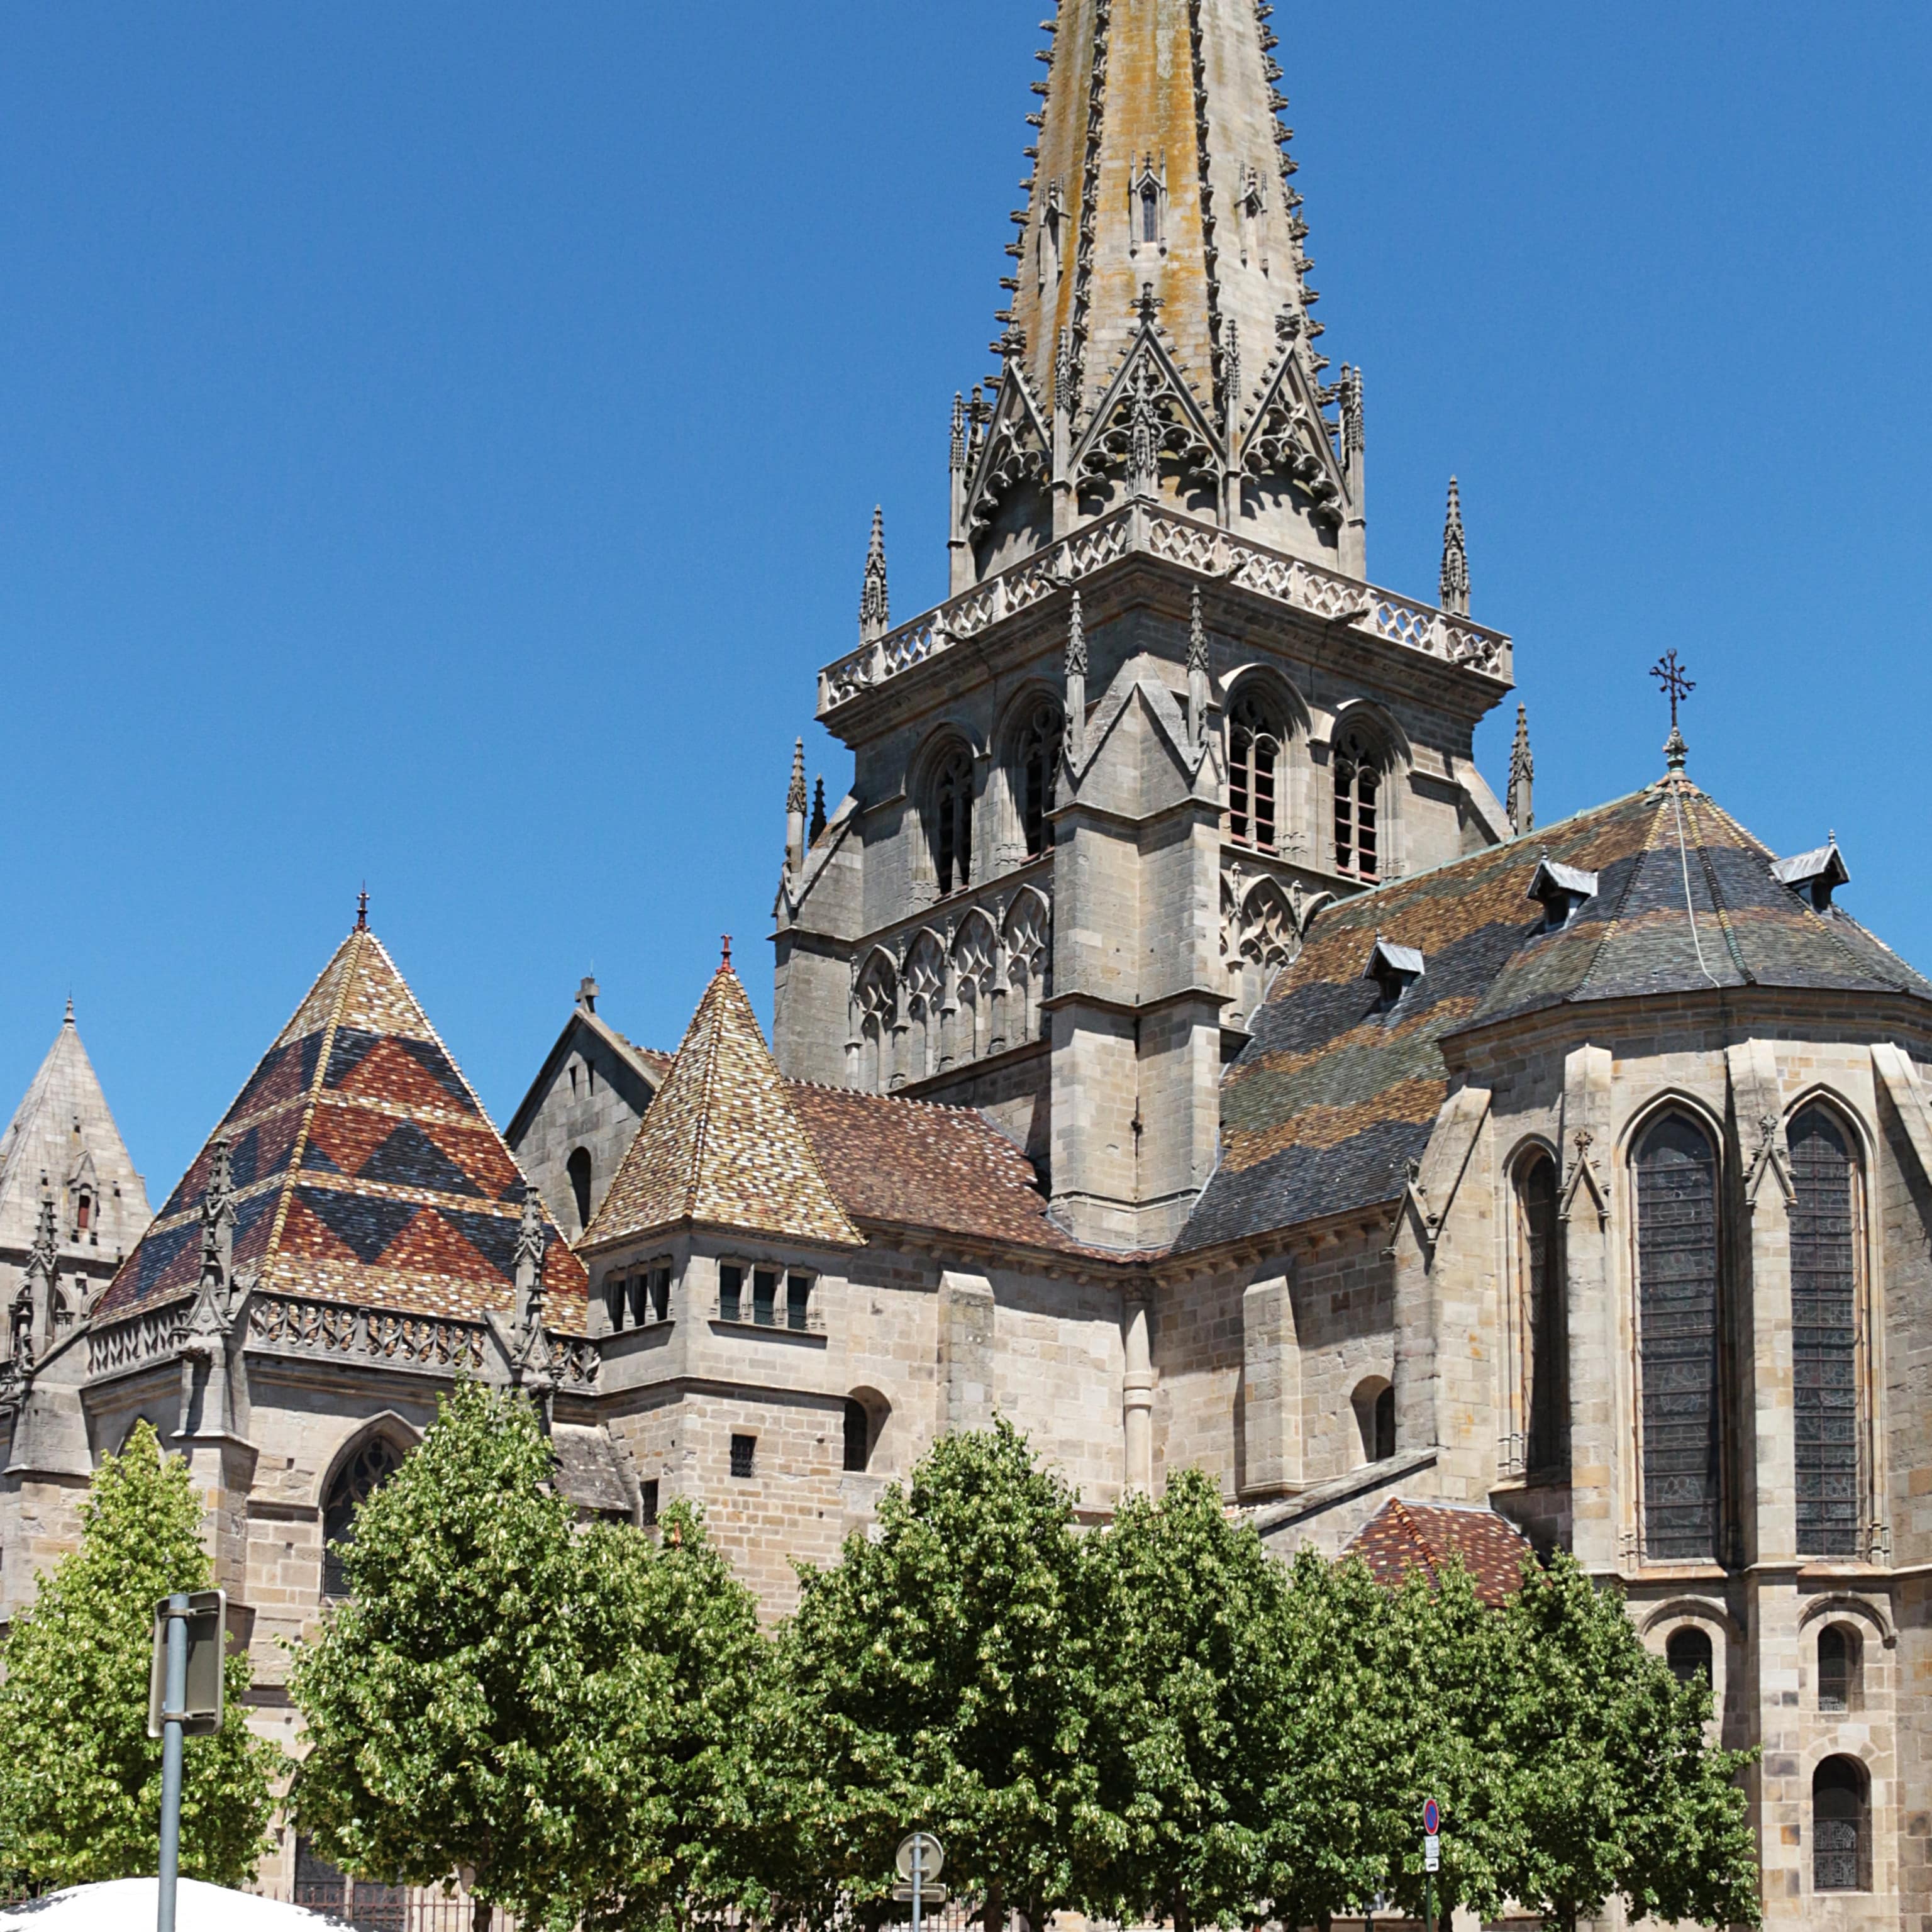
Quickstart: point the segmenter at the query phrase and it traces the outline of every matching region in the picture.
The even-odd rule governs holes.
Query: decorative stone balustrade
[[[90,1376],[106,1375],[174,1353],[181,1342],[189,1306],[184,1301],[159,1310],[142,1312],[103,1328],[90,1330],[88,1337],[88,1366]]]
[[[820,672],[818,715],[823,719],[864,692],[875,688],[1131,553],[1144,552],[1206,576],[1220,578],[1329,622],[1354,627],[1390,642],[1508,683],[1512,676],[1512,646],[1508,635],[1149,505],[1128,505],[927,614],[834,662]]]

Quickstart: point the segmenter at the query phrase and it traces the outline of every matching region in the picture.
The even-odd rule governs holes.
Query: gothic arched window
[[[1038,856],[1054,842],[1050,816],[1056,802],[1057,778],[1064,734],[1063,717],[1058,705],[1043,700],[1030,714],[1019,739],[1016,774],[1016,788],[1027,856]]]
[[[1381,854],[1378,806],[1382,772],[1378,748],[1363,731],[1353,728],[1342,733],[1334,742],[1333,764],[1336,868],[1340,872],[1369,881],[1379,878]]]
[[[1863,1891],[1870,1888],[1868,1783],[1864,1768],[1856,1759],[1835,1756],[1820,1763],[1813,1778],[1813,1886],[1815,1892]]]
[[[932,860],[941,896],[967,887],[971,877],[974,771],[971,753],[962,745],[946,752],[934,772],[932,789],[931,848]]]
[[[402,1457],[393,1444],[383,1436],[371,1436],[344,1463],[331,1485],[323,1508],[324,1593],[334,1598],[347,1594],[349,1587],[344,1552],[354,1539],[356,1514],[363,1502],[400,1468]]]
[[[1568,1463],[1567,1336],[1556,1168],[1549,1155],[1538,1151],[1518,1168],[1516,1182],[1520,1307],[1518,1332],[1522,1339],[1520,1378],[1524,1467],[1532,1474],[1558,1471]]]
[[[1672,1632],[1666,1642],[1666,1659],[1670,1670],[1681,1684],[1701,1681],[1708,1689],[1714,1680],[1714,1651],[1709,1634],[1696,1625],[1685,1625]]]
[[[1235,842],[1270,851],[1277,849],[1280,840],[1280,776],[1285,732],[1278,713],[1254,693],[1241,694],[1233,706],[1228,730],[1230,836]]]
[[[1156,182],[1150,176],[1143,180],[1139,192],[1142,242],[1144,244],[1157,244],[1160,239],[1160,190]]]
[[[1827,1109],[1814,1105],[1798,1114],[1788,1132],[1795,1198],[1790,1219],[1798,1550],[1804,1555],[1853,1556],[1857,1553],[1859,1505],[1858,1364],[1858,1171],[1846,1134]]]
[[[1718,1201],[1716,1153],[1706,1133],[1682,1114],[1668,1113],[1648,1130],[1635,1159],[1644,1554],[1652,1562],[1709,1562],[1717,1558],[1721,1496]]]
[[[1832,1624],[1820,1630],[1817,1641],[1817,1704],[1820,1712],[1848,1713],[1858,1706],[1862,1646],[1858,1632],[1843,1624]]]
[[[572,1151],[566,1161],[566,1170],[577,1211],[580,1232],[589,1226],[591,1217],[592,1174],[592,1158],[587,1148],[580,1146]]]

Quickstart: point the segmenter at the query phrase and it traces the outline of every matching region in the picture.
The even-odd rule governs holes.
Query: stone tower
[[[1365,578],[1360,372],[1325,381],[1268,11],[1251,0],[1064,0],[1047,51],[1028,208],[1018,212],[997,378],[954,407],[951,599],[908,624],[886,627],[884,536],[874,519],[858,648],[820,674],[818,716],[854,753],[854,789],[802,854],[788,846],[777,904],[776,1054],[793,1076],[980,1106],[1027,1148],[1063,1225],[1084,1241],[1130,1250],[1171,1240],[1215,1166],[1222,1066],[1247,1039],[1246,1021],[1321,904],[1509,837],[1508,816],[1472,762],[1474,727],[1510,688],[1509,640],[1455,613],[1373,588]]]

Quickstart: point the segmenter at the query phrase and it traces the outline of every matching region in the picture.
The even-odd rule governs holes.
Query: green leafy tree
[[[1572,1558],[1560,1555],[1546,1568],[1527,1568],[1523,1586],[1499,1619],[1507,1689],[1494,1739],[1506,1784],[1500,1880],[1508,1892],[1568,1931],[1620,1893],[1633,1916],[1714,1924],[1756,1924],[1760,1916],[1756,1859],[1738,1774],[1750,1757],[1708,1743],[1708,1685],[1678,1684],[1666,1662],[1646,1648],[1616,1592],[1599,1590]]]
[[[838,1564],[823,1572],[802,1570],[802,1600],[783,1638],[785,1696],[764,1793],[769,1834],[791,1849],[780,1884],[808,1916],[830,1915],[836,1887],[862,1918],[881,1917],[898,1838],[914,1826],[934,1832],[946,1846],[947,1884],[983,1899],[985,1924],[997,1928],[1015,1906],[1035,1926],[1076,1897],[1076,1839],[1094,1822],[1097,1784],[1087,1739],[1096,1692],[1091,1617],[1069,1487],[1037,1466],[1024,1438],[1002,1420],[991,1430],[942,1438],[914,1472],[909,1489],[888,1486],[879,1501],[876,1535],[849,1538]]]
[[[580,1809],[608,1802],[597,1756],[604,1742],[586,1721],[597,1701],[584,1682],[586,1642],[610,1634],[589,1590],[569,1506],[550,1487],[554,1456],[526,1402],[464,1381],[440,1402],[436,1421],[392,1478],[362,1504],[345,1558],[350,1596],[329,1610],[316,1640],[295,1647],[290,1690],[304,1720],[307,1753],[292,1792],[297,1824],[344,1870],[388,1883],[432,1885],[467,1870],[481,1928],[496,1904],[539,1924],[579,1894],[574,1864]]]
[[[1268,1915],[1270,1801],[1286,1725],[1282,1664],[1288,1576],[1250,1527],[1232,1522],[1214,1484],[1198,1470],[1171,1478],[1160,1503],[1129,1496],[1109,1528],[1088,1542],[1103,1658],[1093,1736],[1102,1785],[1084,1902],[1094,1913],[1127,1922],[1170,1920],[1178,1932],[1210,1923],[1257,1923]]]
[[[0,1712],[0,1855],[10,1869],[41,1885],[62,1886],[150,1874],[158,1870],[163,1743],[146,1736],[154,1604],[168,1594],[211,1587],[211,1564],[199,1538],[201,1509],[184,1460],[164,1456],[154,1430],[140,1423],[121,1454],[101,1462],[81,1508],[81,1546],[40,1576],[33,1606],[18,1619],[4,1646]],[[273,1784],[284,1767],[280,1751],[247,1730],[244,1700],[251,1676],[245,1651],[225,1660],[226,1720],[219,1733],[184,1742],[181,1868],[184,1874],[233,1888],[247,1882],[267,1848]]]
[[[578,1548],[590,1580],[583,1639],[590,1650],[585,1715],[595,1792],[580,1808],[575,1872],[585,1932],[671,1932],[731,1906],[758,1916],[769,1899],[754,1877],[760,1856],[753,1805],[754,1752],[770,1685],[770,1646],[758,1628],[754,1599],[705,1538],[700,1512],[682,1502],[666,1510],[658,1546],[633,1528],[601,1524],[582,1534]]]

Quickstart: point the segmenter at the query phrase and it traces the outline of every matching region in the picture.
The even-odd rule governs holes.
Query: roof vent
[[[1425,970],[1424,954],[1418,950],[1390,943],[1378,934],[1363,976],[1364,979],[1374,981],[1381,988],[1382,1007],[1394,1006]]]
[[[1538,862],[1526,896],[1541,903],[1545,909],[1545,929],[1558,929],[1567,925],[1582,905],[1596,896],[1598,890],[1598,874],[1558,863],[1545,856]]]
[[[1833,836],[1826,847],[1774,862],[1771,868],[1774,878],[1806,898],[1814,910],[1822,914],[1832,909],[1833,893],[1838,887],[1849,883],[1850,874]]]

